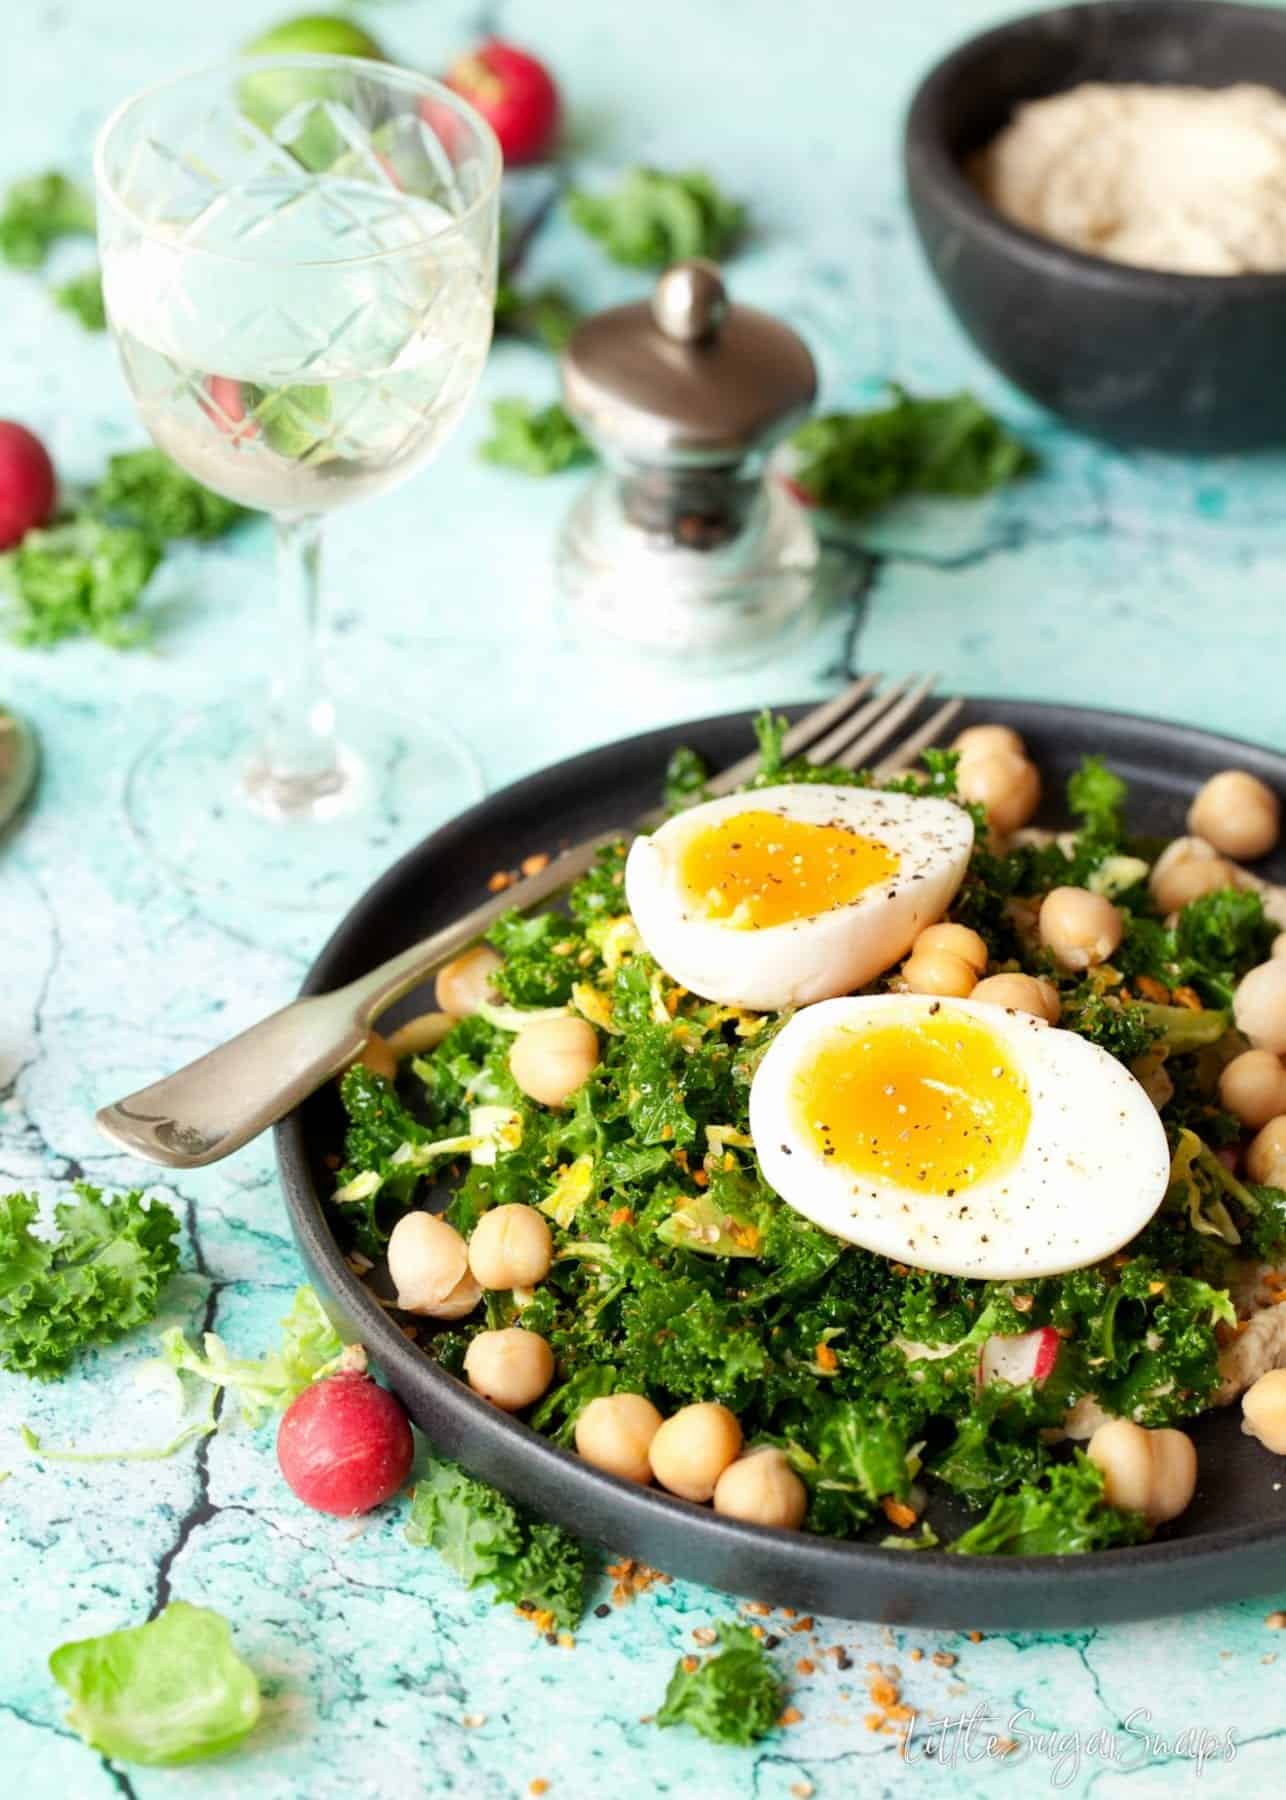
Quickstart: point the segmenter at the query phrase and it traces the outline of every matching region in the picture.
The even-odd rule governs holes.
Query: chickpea
[[[928,927],[919,933],[913,944],[913,956],[929,950],[946,952],[966,963],[980,976],[985,972],[989,955],[986,944],[978,933],[965,926],[948,922],[943,922]]]
[[[1246,1170],[1250,1180],[1258,1184],[1274,1186],[1286,1185],[1286,1115],[1279,1115],[1263,1125],[1248,1147],[1246,1153]]]
[[[388,1045],[398,1057],[423,1053],[436,1047],[445,1037],[456,1021],[451,1014],[440,1011],[431,1011],[412,1018],[389,1035]]]
[[[952,746],[959,754],[962,761],[1001,751],[1027,758],[1026,747],[1022,738],[1013,728],[995,723],[968,727],[957,736]]]
[[[1157,860],[1149,875],[1149,888],[1157,907],[1165,914],[1176,912],[1193,900],[1209,892],[1237,885],[1238,871],[1202,839],[1189,837],[1174,840]]]
[[[398,1055],[391,1042],[372,1028],[355,1060],[374,1074],[390,1081],[396,1080],[398,1066]]]
[[[469,1267],[475,1279],[483,1289],[531,1288],[544,1279],[552,1263],[553,1241],[549,1225],[543,1215],[531,1206],[513,1203],[497,1206],[482,1215],[468,1242]]]
[[[455,1018],[463,1018],[476,1013],[481,1003],[496,997],[491,978],[500,967],[502,960],[496,952],[487,945],[476,945],[447,963],[439,970],[434,987],[439,1009]]]
[[[999,1006],[1009,1010],[1029,1013],[1056,1025],[1061,1012],[1061,1004],[1056,987],[1046,977],[1035,977],[1021,973],[1003,973],[988,977],[977,984],[971,997],[975,1000]]]
[[[802,1525],[807,1509],[807,1491],[803,1483],[790,1467],[784,1454],[772,1446],[748,1452],[729,1465],[718,1479],[713,1494],[714,1511],[753,1524],[796,1530]]]
[[[1216,850],[1227,857],[1254,860],[1269,853],[1277,843],[1280,826],[1280,807],[1276,794],[1260,779],[1242,770],[1225,770],[1208,779],[1190,805],[1187,821],[1190,831],[1208,841]]]
[[[918,994],[965,998],[971,994],[977,982],[976,972],[966,961],[946,950],[933,948],[919,949],[918,944],[900,972],[907,991]]]
[[[592,1399],[578,1416],[575,1427],[575,1444],[578,1454],[592,1465],[622,1479],[648,1486],[653,1478],[648,1451],[663,1422],[660,1413],[645,1396],[631,1393],[617,1393]]]
[[[1252,1049],[1237,1056],[1224,1066],[1219,1079],[1220,1103],[1246,1127],[1257,1130],[1279,1115],[1286,1114],[1286,1072],[1277,1056],[1268,1050]]]
[[[1274,1369],[1263,1374],[1249,1387],[1242,1397],[1243,1431],[1256,1439],[1273,1454],[1286,1456],[1286,1369]]]
[[[1063,969],[1078,972],[1108,961],[1120,944],[1123,933],[1123,920],[1120,910],[1103,896],[1075,887],[1061,887],[1050,890],[1042,903],[1038,928],[1041,941]]]
[[[957,774],[958,790],[962,798],[984,807],[991,830],[1002,837],[1029,823],[1038,808],[1041,789],[1038,771],[1030,761],[1011,750],[1000,749],[974,756],[966,756],[960,763]]]
[[[544,1105],[555,1107],[563,1105],[584,1082],[598,1064],[600,1057],[598,1038],[592,1026],[581,1017],[565,1016],[534,1021],[519,1033],[510,1049],[509,1068],[519,1088],[531,1098]]]
[[[482,1292],[468,1267],[468,1248],[462,1236],[447,1221],[431,1213],[414,1210],[397,1221],[390,1236],[387,1255],[389,1271],[397,1293],[397,1303],[401,1310],[441,1319],[458,1319],[475,1309]]]
[[[734,1414],[720,1403],[697,1403],[684,1407],[663,1423],[653,1437],[649,1452],[650,1467],[656,1480],[670,1492],[698,1503],[710,1500],[721,1474],[738,1456],[742,1447],[742,1430]]]
[[[1151,1525],[1161,1525],[1179,1516],[1191,1502],[1195,1488],[1198,1462],[1193,1444],[1183,1432],[1171,1429],[1146,1429],[1126,1419],[1113,1419],[1098,1427],[1090,1439],[1086,1453],[1104,1475],[1104,1494],[1109,1503],[1123,1509],[1142,1512]]]
[[[516,1412],[530,1405],[547,1390],[554,1376],[554,1359],[551,1347],[539,1333],[515,1327],[480,1332],[471,1341],[465,1354],[463,1367],[470,1386],[483,1397],[503,1411]]]
[[[1286,1051],[1286,959],[1279,958],[1252,968],[1242,979],[1235,990],[1233,1006],[1235,1023],[1256,1049],[1265,1049],[1279,1055]]]

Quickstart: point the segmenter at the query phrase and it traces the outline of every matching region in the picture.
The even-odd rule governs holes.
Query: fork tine
[[[924,749],[932,745],[941,737],[963,708],[964,700],[957,698],[948,701],[935,711],[930,718],[878,765],[874,772],[877,778],[883,779],[898,773],[907,768]]]
[[[914,677],[908,677],[875,694],[856,714],[845,720],[824,738],[812,746],[808,754],[811,761],[821,764],[839,762],[841,751],[872,728],[877,720],[900,700]]]
[[[868,674],[856,680],[838,695],[809,712],[784,735],[782,743],[783,758],[798,754],[822,732],[851,710],[882,678],[877,674]],[[717,797],[733,790],[754,775],[759,765],[759,754],[755,751],[722,771],[707,784],[707,792]]]
[[[891,741],[904,720],[910,717],[936,684],[939,677],[935,673],[922,678],[900,696],[897,703],[881,716],[876,724],[835,759],[843,767],[854,770],[863,767],[873,754]]]

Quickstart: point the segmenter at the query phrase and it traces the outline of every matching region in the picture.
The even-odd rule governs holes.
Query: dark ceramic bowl
[[[1185,84],[1216,88],[1247,80],[1286,90],[1286,11],[1207,0],[1112,0],[1036,13],[968,40],[930,71],[913,98],[905,130],[905,164],[911,210],[929,264],[960,321],[984,355],[1017,385],[1074,426],[1111,440],[1178,451],[1223,452],[1286,444],[1286,382],[1277,374],[1286,350],[1286,274],[1199,276],[1143,270],[1082,254],[1011,223],[981,198],[961,167],[1006,124],[1017,104],[1092,81]]]
[[[1240,1431],[1240,1407],[1229,1407],[1194,1422],[1201,1472],[1194,1503],[1149,1545],[1088,1556],[967,1558],[932,1550],[913,1553],[749,1525],[606,1475],[489,1405],[408,1339],[347,1263],[325,1209],[344,1126],[334,1084],[329,1084],[277,1127],[278,1160],[293,1230],[311,1277],[344,1335],[364,1342],[389,1383],[439,1450],[583,1536],[675,1574],[780,1605],[905,1625],[990,1629],[1080,1627],[1181,1610],[1264,1592],[1286,1582],[1286,1496],[1275,1491],[1280,1463]],[[489,873],[534,852],[622,825],[655,803],[672,748],[688,743],[719,768],[741,757],[751,739],[752,714],[741,714],[672,727],[604,747],[538,773],[490,797],[425,840],[384,875],[343,920],[309,972],[303,992],[323,993],[355,977],[476,905]],[[1286,791],[1286,757],[1174,725],[1067,707],[971,700],[963,721],[997,720],[1021,731],[1055,794],[1084,753],[1102,752],[1130,783],[1130,823],[1137,832],[1172,837],[1183,831],[1185,810],[1196,787],[1220,767],[1241,766]],[[966,1517],[951,1500],[935,1499],[928,1516],[946,1540],[958,1533]],[[393,1025],[433,1004],[425,991],[407,997],[387,1017]],[[1286,856],[1279,855],[1266,873],[1286,879]]]

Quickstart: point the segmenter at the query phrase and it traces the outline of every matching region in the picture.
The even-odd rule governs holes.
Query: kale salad
[[[1196,1462],[1183,1425],[1286,1360],[1272,1270],[1286,1258],[1286,1102],[1244,1092],[1282,1068],[1261,997],[1243,1019],[1242,994],[1276,979],[1269,889],[1201,837],[1167,847],[1134,841],[1125,826],[1125,784],[1098,759],[1087,759],[1067,786],[1072,832],[1021,830],[1035,809],[1016,740],[987,757],[1011,756],[1005,784],[960,750],[926,752],[923,769],[884,785],[890,806],[932,802],[966,830],[958,884],[928,938],[906,936],[880,974],[857,983],[858,996],[934,995],[929,1012],[996,998],[992,1013],[1066,1042],[1141,1096],[1162,1157],[1159,1187],[1130,1239],[1082,1266],[985,1278],[881,1253],[817,1224],[768,1183],[751,1130],[751,1088],[768,1055],[810,1015],[808,1006],[751,1007],[703,997],[651,956],[626,901],[627,842],[607,848],[557,912],[505,915],[489,934],[469,997],[437,990],[446,1007],[373,1044],[341,1081],[348,1128],[330,1213],[353,1267],[364,1273],[388,1258],[401,1305],[393,1315],[439,1364],[543,1434],[608,1470],[749,1520],[833,1536],[967,1554],[1081,1552],[1140,1542],[1187,1504]],[[760,720],[761,769],[733,806],[800,785],[876,792],[872,776],[782,759],[782,721]],[[703,802],[706,771],[694,752],[676,752],[665,791],[673,819]],[[1076,950],[1079,912],[1106,907],[1111,931]],[[530,1073],[532,1031],[549,1035],[558,1071]],[[1107,1176],[1094,1200],[1130,1212]],[[1090,1144],[1101,1122],[1087,1115],[1077,1125]]]

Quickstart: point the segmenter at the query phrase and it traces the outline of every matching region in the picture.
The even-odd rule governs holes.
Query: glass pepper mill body
[[[806,416],[817,389],[813,360],[799,337],[780,321],[729,302],[719,270],[697,259],[666,270],[649,303],[612,309],[582,324],[563,354],[565,404],[603,456],[603,468],[580,493],[561,529],[557,564],[560,586],[578,625],[586,631],[682,658],[708,657],[723,665],[756,660],[809,611],[817,586],[818,547],[808,512],[768,472],[769,451]]]

